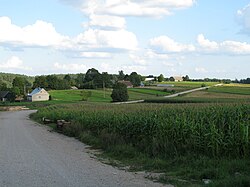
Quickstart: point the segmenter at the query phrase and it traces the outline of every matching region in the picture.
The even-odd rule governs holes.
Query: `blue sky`
[[[245,0],[153,0],[45,0],[41,1],[27,0],[9,0],[0,2],[0,72],[5,72],[35,75],[58,73],[85,73],[88,69],[93,67],[102,72],[117,73],[120,69],[127,73],[135,71],[143,75],[153,74],[158,75],[162,73],[167,77],[187,74],[192,78],[202,78],[209,77],[238,79],[250,77],[250,2]]]

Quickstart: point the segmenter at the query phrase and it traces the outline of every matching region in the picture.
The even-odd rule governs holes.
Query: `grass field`
[[[146,88],[129,88],[128,91],[129,96],[129,100],[137,100],[153,98],[158,98],[156,97],[168,95],[170,94],[161,90]],[[51,95],[53,100],[57,101],[66,102],[78,102],[82,100],[81,91],[83,90],[53,90],[49,92]],[[105,90],[105,92],[102,90],[85,90],[87,91],[91,91],[91,96],[88,101],[91,102],[99,102],[108,103],[112,101],[111,95],[112,91],[109,89],[110,90]]]
[[[243,86],[239,87],[241,86],[231,86],[227,85],[229,86],[224,86],[212,87],[208,89],[208,92],[223,93],[233,94],[244,95],[250,95],[250,87]]]

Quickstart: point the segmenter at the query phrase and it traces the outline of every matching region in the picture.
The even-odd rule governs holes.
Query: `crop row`
[[[103,148],[108,148],[108,146],[116,144],[128,144],[145,153],[153,157],[158,156],[166,157],[183,155],[188,154],[201,154],[216,157],[250,157],[250,151],[249,143],[250,139],[249,131],[250,121],[250,107],[249,103],[233,104],[224,104],[170,104],[166,105],[160,104],[107,105],[101,104],[96,105],[84,104],[79,104],[52,106],[40,109],[34,117],[39,118],[46,117],[52,119],[63,119],[72,121],[71,125],[65,129],[65,133],[76,137],[80,136],[82,132],[89,132],[96,137],[99,137]]]

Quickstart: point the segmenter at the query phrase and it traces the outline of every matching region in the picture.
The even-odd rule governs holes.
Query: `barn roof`
[[[27,95],[31,96],[37,94],[43,90],[43,88],[38,87],[40,88],[36,88],[29,94]]]

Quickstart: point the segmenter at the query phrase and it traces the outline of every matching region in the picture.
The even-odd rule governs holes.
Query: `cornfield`
[[[35,118],[39,118],[46,117],[54,120],[59,119],[71,120],[72,124],[65,129],[65,133],[77,137],[84,131],[89,131],[96,137],[100,137],[102,143],[104,148],[116,144],[127,144],[131,145],[140,151],[154,157],[156,156],[169,157],[179,156],[189,154],[200,154],[212,157],[236,157],[241,158],[250,156],[249,142],[250,138],[249,132],[250,120],[250,107],[249,103],[233,104],[197,104],[155,104],[107,105],[102,104],[96,105],[86,104],[56,105],[42,108],[35,114]]]

